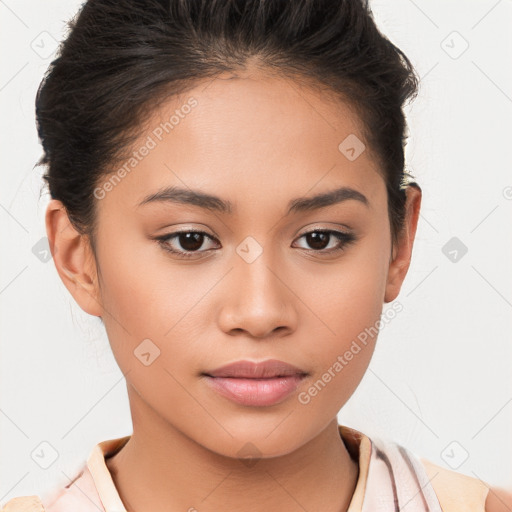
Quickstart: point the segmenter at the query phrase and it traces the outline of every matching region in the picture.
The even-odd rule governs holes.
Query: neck
[[[135,393],[131,393],[130,404],[132,409],[133,433],[126,445],[115,455],[105,460],[120,496],[128,512],[142,512],[148,510],[153,512],[196,511],[205,512],[236,509],[251,512],[264,510],[342,512],[347,510],[355,488],[358,475],[358,464],[351,457],[339,433],[337,420],[333,421],[315,437],[295,451],[282,456],[260,459],[255,463],[221,455],[206,448],[163,419]]]

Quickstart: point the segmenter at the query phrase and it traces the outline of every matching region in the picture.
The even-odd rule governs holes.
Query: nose
[[[244,333],[254,338],[266,338],[274,336],[283,336],[295,331],[298,319],[296,304],[297,299],[292,290],[289,275],[264,256],[264,252],[254,261],[249,263],[241,259],[235,262],[235,266],[229,274],[224,285],[222,297],[222,305],[218,321],[221,329],[228,334],[233,335]]]

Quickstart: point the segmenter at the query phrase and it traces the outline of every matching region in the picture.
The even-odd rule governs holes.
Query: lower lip
[[[213,377],[207,376],[206,380],[211,387],[225,397],[233,401],[246,406],[267,406],[274,405],[281,402],[294,392],[304,377],[304,375],[297,374],[284,377],[279,377],[266,379]]]

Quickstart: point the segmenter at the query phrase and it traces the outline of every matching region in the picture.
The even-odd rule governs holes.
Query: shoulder
[[[71,510],[77,512],[104,511],[92,476],[88,467],[84,466],[77,476],[67,485],[63,488],[57,487],[42,497],[45,512],[67,512]]]
[[[22,496],[13,498],[6,503],[0,512],[105,512],[99,497],[92,477],[88,468],[84,467],[72,481],[65,486],[58,485],[40,496]]]
[[[494,487],[490,489],[487,497],[486,506],[486,512],[510,512],[512,509],[512,491],[508,489]]]
[[[512,505],[512,494],[506,490],[493,487],[481,480],[455,471],[449,470],[433,463],[426,459],[420,458],[422,464],[441,505],[443,512],[457,512],[461,510],[469,512],[510,512]]]
[[[0,512],[105,512],[106,508],[111,511],[117,510],[125,512],[124,508],[113,483],[108,469],[105,464],[105,456],[113,455],[124,446],[131,436],[120,437],[100,442],[94,446],[87,460],[75,473],[75,477],[70,481],[67,477],[60,480],[40,496],[20,496],[10,499],[2,508],[0,504]],[[105,497],[108,501],[109,506],[102,504]],[[100,489],[103,493],[100,498]]]
[[[2,507],[0,512],[45,512],[43,504],[40,498],[36,494],[31,496],[24,496],[16,497],[11,499]]]

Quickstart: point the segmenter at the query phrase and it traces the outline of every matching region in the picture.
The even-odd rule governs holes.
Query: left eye
[[[351,233],[332,230],[317,230],[308,232],[302,235],[299,239],[304,238],[310,246],[314,252],[326,254],[341,251],[345,249],[345,246],[355,241],[356,237]],[[328,247],[333,239],[336,242],[333,247]],[[329,242],[326,247],[327,240]]]

